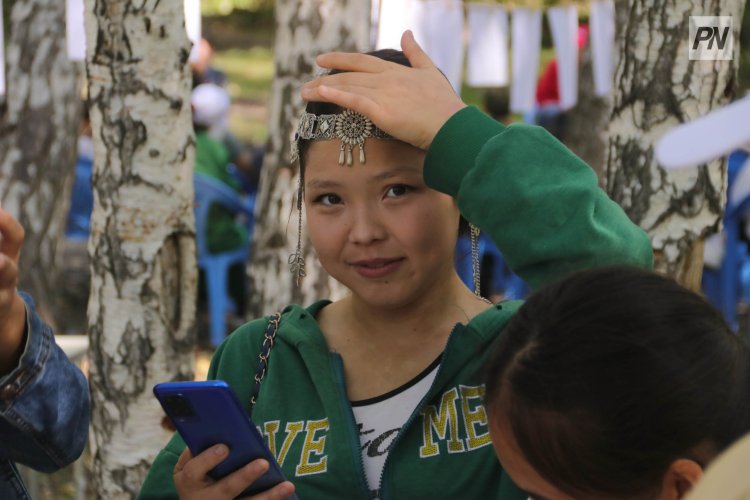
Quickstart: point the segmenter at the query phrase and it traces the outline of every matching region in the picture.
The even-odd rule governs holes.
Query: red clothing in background
[[[554,58],[547,66],[537,82],[536,97],[536,101],[538,105],[557,104],[560,100],[559,94],[557,61]]]

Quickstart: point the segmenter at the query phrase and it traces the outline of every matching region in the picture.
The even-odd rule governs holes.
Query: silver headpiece
[[[359,163],[365,163],[364,143],[366,139],[372,137],[380,139],[391,139],[392,137],[374,125],[370,119],[363,115],[346,108],[342,113],[317,115],[303,111],[292,145],[291,162],[299,160],[299,140],[328,140],[337,139],[341,140],[339,160],[338,164],[352,166],[353,162],[352,153],[353,146],[359,146]]]

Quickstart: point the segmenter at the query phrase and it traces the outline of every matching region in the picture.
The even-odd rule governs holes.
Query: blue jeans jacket
[[[80,370],[70,362],[65,354],[56,344],[50,327],[43,323],[35,311],[33,300],[27,294],[20,294],[26,303],[27,317],[27,337],[25,349],[16,368],[8,374],[0,377],[0,500],[30,499],[13,462],[17,462],[43,472],[52,472],[69,464],[79,457],[86,443],[89,421],[89,400],[87,382]]]

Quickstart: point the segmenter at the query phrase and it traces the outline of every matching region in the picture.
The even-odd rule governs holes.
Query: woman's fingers
[[[411,30],[407,30],[402,34],[401,41],[401,46],[404,53],[414,69],[415,68],[430,68],[435,66],[433,62],[416,41]]]
[[[350,109],[369,117],[380,126],[378,118],[380,114],[378,104],[369,96],[377,92],[376,90],[359,87],[345,87],[340,89],[322,85],[309,89],[304,89],[302,95],[305,100],[330,102],[342,107]]]
[[[206,496],[209,498],[222,498],[226,497],[231,498],[235,498],[254,482],[269,470],[269,462],[263,459],[257,459],[223,478],[215,483],[210,489],[214,494]]]
[[[387,78],[388,75],[357,72],[347,72],[345,73],[339,73],[332,75],[324,75],[304,84],[302,89],[309,89],[317,87],[321,85],[332,87],[345,86],[355,86],[367,88],[377,88],[380,86],[383,78]]]
[[[175,474],[180,473],[190,485],[204,484],[208,482],[207,473],[228,457],[228,449],[225,445],[221,444],[209,448],[191,459],[189,457],[185,463],[182,459],[186,452],[183,453],[175,467]],[[181,467],[178,471],[179,465]]]
[[[270,489],[252,497],[245,497],[249,500],[279,500],[286,499],[294,493],[295,489],[294,485],[288,480],[277,485]]]
[[[182,453],[179,457],[177,462],[174,468],[174,475],[182,471],[187,463],[194,457],[187,446]]]
[[[0,252],[4,253],[17,262],[22,245],[24,241],[24,230],[20,223],[10,214],[0,207]]]
[[[0,289],[9,289],[15,295],[15,288],[17,284],[18,276],[18,269],[16,263],[5,255],[0,253]]]
[[[362,72],[373,73],[385,71],[393,64],[377,57],[360,53],[332,52],[318,55],[315,62],[321,67],[328,69],[334,69],[351,72]]]

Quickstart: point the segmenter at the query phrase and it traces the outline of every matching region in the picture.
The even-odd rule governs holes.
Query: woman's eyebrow
[[[340,183],[334,180],[324,179],[316,179],[314,178],[307,181],[306,184],[307,188],[324,189],[330,189],[340,187]]]
[[[404,166],[398,166],[392,167],[373,176],[373,180],[379,180],[386,179],[406,174],[407,175],[417,175],[422,176],[422,169],[417,166],[402,165]]]

